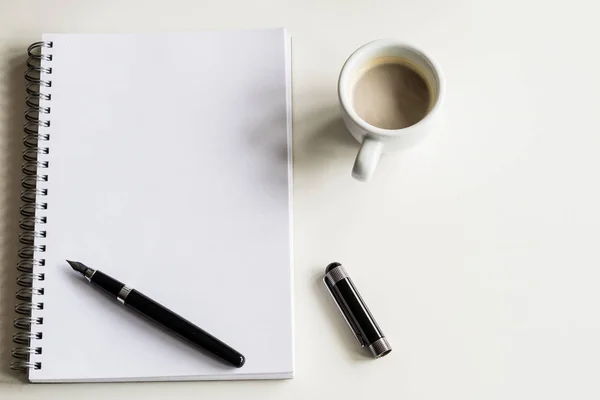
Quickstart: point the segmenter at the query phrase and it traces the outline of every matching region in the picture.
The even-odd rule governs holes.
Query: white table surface
[[[152,1],[65,0],[28,1],[0,0],[0,325],[0,398],[94,398],[317,399],[324,398],[466,399],[598,399],[600,367],[600,259],[599,116],[600,65],[598,7],[593,1],[548,2],[539,0],[515,1],[356,0]],[[24,91],[22,76],[25,47],[46,32],[81,32],[180,31],[285,26],[293,34],[296,378],[285,381],[162,383],[128,384],[26,385],[7,370],[11,344],[18,226],[20,145]],[[335,90],[338,72],[345,58],[359,45],[379,37],[395,37],[424,48],[439,61],[448,79],[443,128],[411,152],[384,157],[373,181],[365,185],[352,180],[350,172],[357,146],[340,123]],[[363,356],[319,281],[326,263],[336,260],[345,264],[395,350],[376,362]]]

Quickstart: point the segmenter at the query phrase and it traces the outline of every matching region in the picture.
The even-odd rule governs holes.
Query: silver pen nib
[[[73,270],[82,274],[90,281],[92,277],[95,272],[96,271],[92,269],[83,264],[83,263],[75,261],[66,260],[68,264],[72,267]]]

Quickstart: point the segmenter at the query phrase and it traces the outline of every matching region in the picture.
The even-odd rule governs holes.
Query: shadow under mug
[[[444,83],[441,71],[436,62],[421,51],[411,46],[389,39],[380,39],[366,44],[354,52],[347,60],[342,68],[338,83],[338,94],[344,123],[349,131],[361,145],[353,167],[352,176],[361,181],[368,181],[374,173],[380,157],[382,153],[399,151],[409,148],[423,139],[433,128],[437,114],[443,99],[444,89]],[[384,57],[390,57],[402,59],[415,68],[420,75],[426,80],[430,91],[431,102],[428,112],[423,119],[411,126],[400,129],[383,129],[370,124],[363,120],[356,112],[352,103],[352,92],[354,85],[367,65],[372,64],[374,60]]]

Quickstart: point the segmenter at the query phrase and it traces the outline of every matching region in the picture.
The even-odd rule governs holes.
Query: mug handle
[[[352,176],[357,180],[365,182],[369,180],[373,174],[380,158],[382,152],[383,146],[381,142],[372,138],[365,137],[360,148],[355,161],[352,173]]]

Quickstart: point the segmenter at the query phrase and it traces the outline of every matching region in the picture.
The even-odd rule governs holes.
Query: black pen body
[[[93,284],[116,298],[121,303],[137,311],[146,317],[194,345],[209,352],[230,364],[238,368],[243,366],[245,362],[244,356],[226,344],[184,318],[170,310],[136,290],[130,288],[121,282],[97,270],[87,279]]]
[[[324,282],[343,316],[359,343],[363,347],[367,347],[375,358],[380,358],[390,353],[392,349],[385,336],[343,266],[338,263],[331,263],[326,269],[326,273],[324,278]]]
[[[88,278],[89,282],[93,284],[114,297],[118,297],[120,291],[127,285],[97,270]]]
[[[238,368],[243,366],[245,362],[244,356],[223,342],[211,335],[207,332],[178,315],[134,289],[125,297],[124,304],[134,309],[193,344],[208,351]]]

